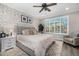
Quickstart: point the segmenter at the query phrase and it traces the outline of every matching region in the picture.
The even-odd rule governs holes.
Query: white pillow
[[[22,33],[24,35],[29,35],[29,30],[27,29],[28,30],[23,30]]]

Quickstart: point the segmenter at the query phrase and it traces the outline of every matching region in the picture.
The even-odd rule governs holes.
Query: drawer
[[[2,47],[4,48],[1,49],[8,49],[14,46],[12,44],[8,44]]]
[[[9,37],[11,38],[2,38],[1,41],[1,51],[6,51],[4,50],[9,49],[16,46],[15,43],[16,43],[16,39],[13,37]]]
[[[14,47],[12,45],[8,45],[7,48],[8,49]]]
[[[11,41],[7,41],[9,42],[3,42],[2,45],[3,46],[5,47],[9,45],[12,45],[14,43]]]
[[[15,42],[14,40],[10,40],[6,41],[6,40],[2,43],[5,44],[3,43],[8,44]]]
[[[10,40],[6,39],[8,40],[2,40],[2,44],[5,44],[12,41]]]

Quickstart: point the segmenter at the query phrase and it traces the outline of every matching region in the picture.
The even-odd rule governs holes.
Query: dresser
[[[0,38],[0,52],[3,52],[12,48],[16,47],[16,37],[15,37],[9,36],[11,37]]]

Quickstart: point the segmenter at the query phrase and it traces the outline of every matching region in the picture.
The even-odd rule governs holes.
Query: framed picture
[[[27,16],[21,15],[21,22],[27,23]]]
[[[27,17],[27,23],[32,23],[32,18],[31,17]]]
[[[32,18],[30,17],[26,17],[28,16],[21,15],[21,22],[28,23],[32,23]]]

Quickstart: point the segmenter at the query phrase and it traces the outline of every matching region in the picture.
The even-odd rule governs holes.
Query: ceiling
[[[53,17],[66,14],[79,11],[79,3],[58,3],[57,5],[49,7],[47,8],[51,9],[51,12],[46,11],[42,11],[40,14],[39,12],[41,8],[39,7],[37,8],[32,6],[35,5],[41,5],[43,3],[4,3],[4,5],[6,5],[10,7],[20,11],[26,13],[26,15],[31,16],[31,17],[41,19]]]

